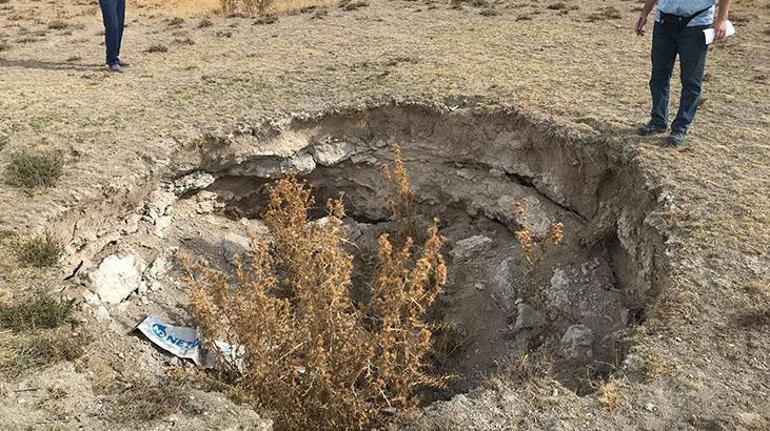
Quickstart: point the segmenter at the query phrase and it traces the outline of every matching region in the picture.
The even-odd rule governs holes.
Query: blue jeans
[[[652,72],[649,84],[652,98],[651,120],[653,124],[665,127],[668,123],[669,90],[671,77],[677,55],[680,57],[680,76],[682,87],[679,108],[675,119],[671,125],[671,133],[686,133],[694,117],[699,105],[708,47],[705,42],[703,30],[709,26],[698,26],[688,27],[676,33],[668,32],[661,27],[660,23],[655,22],[653,32],[651,60],[652,60]]]
[[[124,26],[125,8],[125,0],[99,0],[99,4],[101,9],[105,31],[106,64],[111,65],[118,64]]]

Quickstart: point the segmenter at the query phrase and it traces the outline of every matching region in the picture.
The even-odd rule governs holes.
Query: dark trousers
[[[651,56],[652,62],[652,69],[651,78],[649,83],[652,99],[651,119],[654,124],[665,127],[668,123],[669,90],[672,73],[677,55],[680,59],[680,77],[682,86],[679,110],[670,128],[673,133],[686,133],[694,117],[699,105],[708,47],[705,42],[703,30],[709,26],[699,26],[689,27],[677,32],[668,32],[661,27],[660,23],[655,22],[653,31],[652,50]]]
[[[105,31],[106,65],[111,65],[119,63],[119,57],[123,33],[125,12],[125,0],[99,0],[99,4],[101,9]]]

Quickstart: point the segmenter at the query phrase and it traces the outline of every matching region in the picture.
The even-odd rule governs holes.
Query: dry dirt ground
[[[615,381],[618,405],[614,408],[595,394],[577,397],[558,385],[503,376],[457,399],[414,414],[402,424],[420,429],[745,429],[770,430],[770,147],[770,2],[738,1],[732,14],[739,34],[710,49],[703,102],[690,135],[692,150],[677,153],[660,147],[660,140],[634,138],[632,128],[646,117],[649,38],[631,34],[640,4],[630,1],[536,1],[469,2],[378,0],[278,17],[273,23],[243,17],[173,20],[157,7],[140,7],[129,1],[123,55],[133,65],[122,75],[104,72],[101,24],[95,2],[0,0],[0,138],[0,169],[6,167],[13,154],[25,149],[65,151],[64,172],[55,187],[29,192],[0,181],[0,295],[5,302],[39,289],[69,294],[71,284],[61,281],[75,269],[69,258],[46,270],[23,267],[13,253],[15,238],[52,232],[66,242],[86,231],[105,233],[146,196],[185,148],[200,142],[203,135],[220,135],[240,125],[336,109],[417,100],[447,108],[482,103],[485,109],[512,108],[560,128],[593,137],[622,140],[664,204],[656,215],[667,234],[662,287],[630,339],[640,377],[619,369]],[[7,429],[254,429],[267,426],[269,414],[229,400],[226,395],[176,377],[186,369],[128,332],[135,316],[117,307],[98,319],[77,307],[79,324],[52,334],[72,341],[88,335],[84,356],[36,368],[0,371],[0,427]],[[3,342],[22,336],[3,329]]]

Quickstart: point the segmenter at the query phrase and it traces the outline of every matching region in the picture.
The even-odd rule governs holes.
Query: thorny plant
[[[394,162],[392,167],[387,164],[383,164],[382,169],[383,176],[388,183],[392,186],[394,192],[393,195],[386,197],[385,201],[388,206],[395,221],[397,221],[400,229],[397,233],[401,240],[405,239],[408,237],[415,238],[417,234],[417,216],[414,201],[414,195],[411,189],[409,179],[400,146],[394,144],[393,149],[395,157]]]
[[[235,256],[235,277],[230,277],[183,258],[183,264],[191,275],[186,281],[193,286],[192,309],[206,339],[223,341],[239,347],[230,353],[219,351],[222,374],[229,383],[252,394],[259,405],[275,412],[281,425],[288,429],[360,429],[375,425],[383,419],[383,411],[405,409],[418,405],[417,391],[426,387],[443,388],[449,377],[434,374],[428,359],[433,349],[432,336],[437,327],[425,321],[425,314],[445,285],[447,270],[440,251],[443,243],[435,225],[427,229],[425,242],[418,250],[410,236],[406,238],[401,247],[394,247],[387,233],[379,236],[378,268],[370,284],[371,298],[366,304],[355,303],[350,293],[353,257],[342,248],[346,233],[342,225],[344,210],[341,200],[330,200],[326,206],[328,216],[321,222],[309,222],[308,213],[314,203],[309,187],[291,175],[269,186],[269,205],[263,219],[273,235],[271,243],[253,241],[246,261]],[[403,162],[397,162],[396,169],[402,181],[407,181]],[[403,182],[400,192],[408,190],[408,182]],[[393,209],[402,208],[395,199]],[[395,219],[404,213],[394,211]]]
[[[536,269],[546,254],[551,245],[557,245],[563,240],[563,226],[561,222],[552,223],[549,229],[544,235],[540,236],[535,232],[528,222],[524,206],[526,202],[526,198],[521,198],[515,204],[514,211],[519,221],[521,228],[515,232],[515,236],[523,251],[525,258],[531,266],[533,270]]]

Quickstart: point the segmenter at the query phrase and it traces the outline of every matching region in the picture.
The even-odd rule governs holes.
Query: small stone
[[[187,175],[174,181],[171,191],[177,195],[181,195],[190,191],[203,189],[213,184],[216,180],[214,176],[206,172],[197,171]]]
[[[118,254],[109,256],[102,261],[97,269],[89,274],[89,278],[94,291],[103,302],[110,304],[115,304],[119,303],[129,296],[132,292],[138,289],[141,281],[141,274],[143,270],[144,263],[139,259],[132,255],[121,255]]]
[[[479,291],[483,291],[485,288],[484,284],[482,283],[476,283],[474,286],[475,289]]]
[[[141,215],[137,214],[131,214],[125,219],[123,221],[120,229],[121,233],[126,235],[136,233],[139,229],[139,223],[141,219]]]
[[[464,179],[470,180],[474,178],[473,172],[468,169],[457,169],[456,174],[460,177]]]
[[[501,170],[496,168],[493,168],[489,170],[490,175],[491,175],[496,178],[500,178],[505,177],[506,173],[505,172]]]
[[[561,339],[561,343],[562,353],[567,357],[573,359],[590,359],[592,356],[592,349],[594,338],[591,330],[583,324],[570,326]]]
[[[541,325],[542,321],[542,318],[539,312],[530,306],[524,303],[520,303],[516,306],[518,312],[514,328],[515,330],[534,329]]]
[[[105,306],[101,305],[96,310],[95,315],[97,319],[97,320],[102,321],[110,320],[111,317],[109,312]]]
[[[645,409],[650,412],[654,412],[655,410],[655,405],[652,403],[646,403],[645,405]]]
[[[451,254],[455,260],[465,260],[481,253],[490,247],[493,242],[491,238],[481,235],[476,235],[457,242],[451,252]]]
[[[354,150],[354,146],[347,142],[326,142],[314,146],[311,151],[317,164],[324,166],[331,166],[341,162],[350,157]]]
[[[516,295],[513,278],[513,273],[511,269],[513,258],[508,258],[500,263],[495,269],[490,288],[493,289],[493,294],[498,297],[505,310],[509,312],[513,311]]]
[[[246,237],[233,233],[228,233],[222,241],[221,245],[223,249],[223,253],[226,261],[230,264],[234,264],[233,255],[246,253],[250,248],[250,241]]]
[[[97,306],[101,304],[101,302],[97,294],[93,292],[89,291],[85,291],[83,294],[83,297],[86,303],[90,305]]]
[[[177,199],[177,196],[172,192],[164,190],[157,190],[151,193],[147,202],[145,212],[147,219],[152,223],[156,225],[158,224],[158,220],[166,215],[169,208]]]

